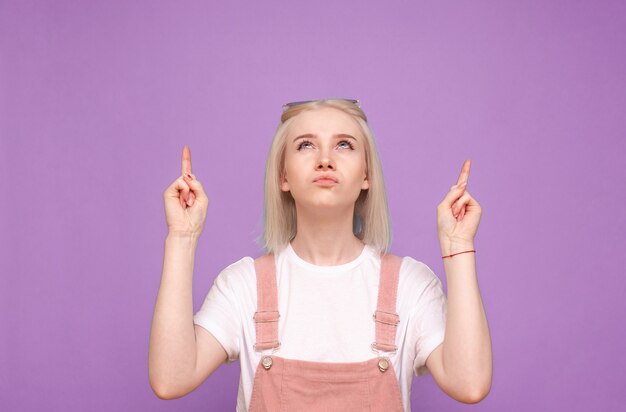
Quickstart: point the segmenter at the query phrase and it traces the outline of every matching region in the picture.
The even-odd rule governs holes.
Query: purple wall
[[[167,402],[155,397],[148,383],[147,358],[150,325],[161,274],[166,229],[162,193],[179,174],[182,145],[191,147],[194,171],[211,198],[207,221],[197,254],[194,277],[194,311],[198,309],[217,272],[243,256],[260,254],[253,240],[261,231],[262,189],[265,157],[284,102],[331,96],[360,98],[377,138],[385,172],[394,230],[392,252],[424,261],[445,281],[436,230],[436,206],[457,178],[464,159],[473,159],[468,189],[484,210],[476,241],[478,277],[492,333],[494,363],[493,388],[486,399],[473,407],[456,402],[439,389],[430,376],[413,380],[413,409],[423,411],[569,411],[616,410],[625,402],[626,362],[623,355],[626,282],[624,278],[626,90],[626,5],[623,1],[441,2],[400,2],[374,6],[359,2],[159,2],[0,1],[0,410],[127,411],[234,410],[240,364],[224,365],[191,395]]]

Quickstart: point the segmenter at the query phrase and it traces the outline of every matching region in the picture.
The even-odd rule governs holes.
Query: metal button
[[[268,370],[269,370],[273,363],[273,361],[271,357],[269,356],[265,356],[262,360],[262,364],[265,369]]]
[[[385,372],[388,368],[389,366],[389,362],[387,358],[380,358],[378,364],[379,369],[381,372]]]

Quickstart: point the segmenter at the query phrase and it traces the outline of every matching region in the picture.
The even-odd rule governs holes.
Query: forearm
[[[484,396],[490,390],[492,374],[492,355],[490,334],[488,324],[479,289],[476,272],[475,253],[471,252],[457,255],[443,259],[448,288],[448,307],[446,329],[442,352],[443,360],[443,365],[446,375],[455,386],[476,397]],[[442,244],[443,256],[474,249],[473,242],[463,244]]]
[[[165,240],[165,247],[162,277],[157,297],[150,335],[149,354],[149,374],[151,386],[160,395],[165,395],[169,393],[176,393],[178,384],[184,386],[186,382],[194,372],[196,360],[196,339],[193,318],[192,282],[195,253],[198,242],[198,237],[182,234],[168,234]]]

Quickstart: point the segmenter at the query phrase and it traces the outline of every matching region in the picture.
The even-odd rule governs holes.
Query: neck
[[[353,222],[354,204],[349,208],[331,211],[318,209],[314,211],[297,208],[297,233],[290,243],[298,256],[310,263],[321,266],[333,266],[347,263],[357,258],[363,251],[364,243],[353,234]]]

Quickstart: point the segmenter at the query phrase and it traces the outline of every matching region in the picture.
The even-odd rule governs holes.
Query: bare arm
[[[490,333],[486,315],[479,289],[476,271],[474,240],[483,209],[467,190],[471,162],[468,158],[464,163],[456,185],[452,186],[449,192],[437,207],[437,226],[448,286],[448,311],[444,342],[432,352],[426,362],[439,386],[453,398],[466,403],[476,403],[485,398],[490,390],[492,382],[492,353]]]
[[[199,385],[226,360],[226,352],[212,334],[199,326],[193,324],[192,281],[195,252],[198,242],[197,235],[169,233],[165,241],[165,249],[163,271],[151,328],[149,351],[149,374],[150,384],[157,397],[164,399],[172,399],[180,397],[192,391]]]
[[[444,342],[430,354],[426,362],[428,368],[439,386],[452,398],[465,403],[477,403],[486,397],[490,390],[492,377],[492,358],[490,332],[477,281],[475,261],[475,254],[465,253],[444,260],[444,264],[448,283],[448,314]],[[464,250],[473,250],[473,243],[443,251],[445,255]]]
[[[184,146],[182,154],[181,175],[164,192],[164,202],[168,232],[165,242],[163,270],[152,322],[149,347],[149,379],[152,389],[159,398],[168,399],[178,398],[192,391],[199,385],[226,360],[227,353],[211,333],[193,323],[192,283],[195,254],[199,238],[204,226],[209,200],[201,184],[192,173],[190,148]]]

